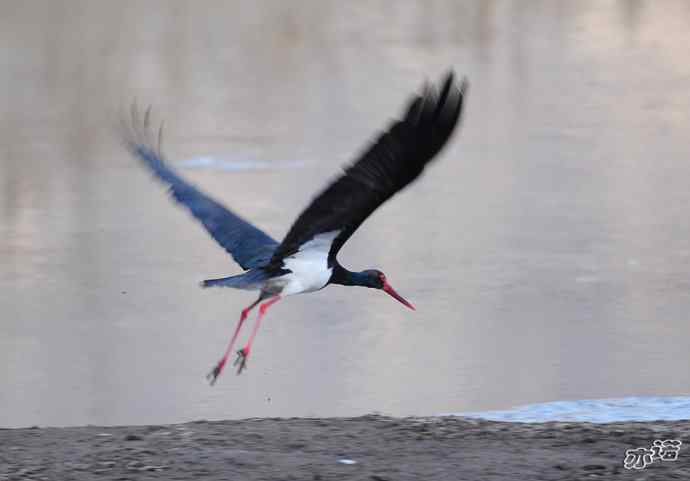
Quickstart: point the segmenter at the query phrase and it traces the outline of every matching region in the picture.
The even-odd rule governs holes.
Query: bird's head
[[[410,309],[415,310],[414,306],[396,292],[389,284],[384,273],[378,270],[373,269],[363,271],[366,281],[366,286],[368,287],[382,290]]]

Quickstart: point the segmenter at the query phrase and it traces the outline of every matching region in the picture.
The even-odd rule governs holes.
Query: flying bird
[[[402,118],[396,121],[370,145],[355,162],[344,168],[344,172],[319,194],[299,216],[280,243],[183,179],[168,165],[161,151],[162,124],[156,137],[150,126],[150,108],[141,116],[134,106],[129,120],[123,121],[121,131],[126,148],[168,186],[173,199],[189,209],[194,217],[204,225],[208,232],[233,258],[245,272],[237,275],[202,281],[202,287],[225,287],[259,291],[259,297],[242,311],[224,354],[207,376],[210,383],[214,384],[226,363],[242,327],[251,310],[259,304],[259,312],[245,347],[237,351],[236,365],[238,375],[245,368],[256,333],[268,308],[283,297],[320,290],[330,284],[366,287],[383,291],[410,309],[415,308],[392,288],[384,273],[374,268],[352,273],[337,261],[338,252],[363,221],[383,203],[418,177],[426,166],[449,140],[460,118],[467,82],[464,78],[458,86],[450,71],[442,80],[439,91],[434,85],[425,84],[421,93],[413,97]]]

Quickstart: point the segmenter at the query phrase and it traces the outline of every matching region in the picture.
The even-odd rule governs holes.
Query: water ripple
[[[499,421],[524,422],[571,421],[599,423],[634,421],[681,420],[690,419],[690,397],[633,397],[587,400],[562,401],[534,404],[516,407],[508,410],[443,414]]]
[[[232,159],[207,156],[199,156],[184,160],[176,163],[176,165],[182,168],[191,169],[199,168],[226,171],[241,171],[252,170],[298,168],[306,164],[301,161],[286,161],[278,162],[253,159]]]

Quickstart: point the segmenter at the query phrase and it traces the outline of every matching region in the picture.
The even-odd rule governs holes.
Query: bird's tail
[[[227,287],[248,290],[258,290],[262,288],[265,281],[271,277],[262,269],[252,269],[244,273],[228,277],[215,279],[209,279],[202,281],[201,286],[205,288],[210,287]]]

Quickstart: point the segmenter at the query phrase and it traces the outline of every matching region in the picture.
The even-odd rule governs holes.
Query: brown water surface
[[[3,1],[0,5],[0,308],[0,426],[155,423],[207,419],[279,416],[350,416],[376,411],[394,415],[497,409],[539,401],[643,395],[688,395],[690,284],[690,61],[690,8],[686,1],[592,1],[272,2],[156,2]],[[240,311],[255,295],[238,291],[198,289],[199,280],[227,275],[240,269],[118,144],[110,126],[133,99],[155,106],[156,117],[166,121],[165,150],[174,163],[204,156],[249,168],[179,168],[185,176],[279,238],[316,191],[400,111],[406,98],[425,78],[436,79],[449,66],[470,79],[471,89],[461,133],[421,180],[375,214],[344,248],[339,259],[352,269],[379,267],[418,310],[412,313],[379,292],[338,287],[280,302],[271,310],[259,334],[247,372],[238,378],[229,372],[211,389],[203,377],[220,355]]]

